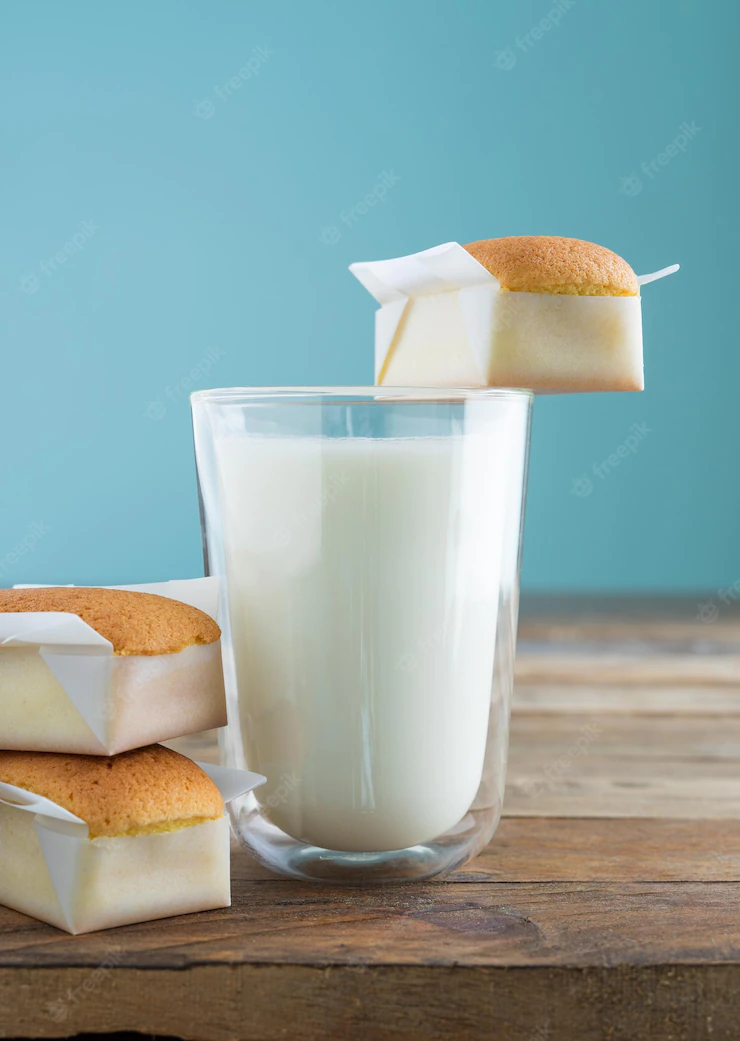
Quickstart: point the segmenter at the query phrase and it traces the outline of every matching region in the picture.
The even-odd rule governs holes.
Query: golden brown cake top
[[[223,799],[216,785],[201,768],[188,758],[161,745],[152,745],[110,757],[38,752],[0,751],[0,781],[17,786],[52,800],[89,824],[89,837],[132,835],[171,830],[210,819],[220,818],[224,811]]]
[[[175,600],[154,594],[96,587],[46,587],[34,589],[0,589],[0,612],[60,612],[76,614],[112,644],[116,655],[154,655],[176,653],[191,645],[213,643],[220,638],[221,632],[215,621],[199,609]]]
[[[502,289],[519,292],[598,296],[636,296],[640,294],[637,277],[629,264],[609,249],[583,240],[552,236],[511,236],[497,239],[483,240],[467,244],[463,247],[500,282]]]

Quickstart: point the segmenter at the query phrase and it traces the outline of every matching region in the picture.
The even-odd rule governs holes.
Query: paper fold
[[[71,934],[79,931],[75,916],[74,901],[86,852],[90,849],[89,829],[87,823],[63,807],[49,799],[20,787],[0,782],[0,804],[33,815],[36,835],[65,926]],[[198,766],[214,781],[226,803],[264,783],[265,777],[256,773],[217,766],[198,762]],[[133,836],[133,841],[141,837]],[[161,833],[165,835],[179,833]]]
[[[349,265],[349,269],[382,306],[412,297],[451,291],[474,286],[486,285],[499,287],[498,280],[457,242],[449,242],[417,253],[393,259],[370,262],[357,262]]]
[[[483,384],[491,347],[492,330],[507,320],[505,315],[496,317],[503,297],[499,281],[458,242],[448,242],[414,254],[380,261],[358,262],[349,265],[349,269],[380,304],[375,320],[375,368],[376,382],[383,382],[397,333],[411,300],[448,293],[457,293],[467,337]],[[675,264],[652,273],[637,277],[640,286],[670,275],[680,268]],[[590,301],[603,298],[583,297],[575,298]]]
[[[226,804],[234,799],[245,794],[266,782],[266,777],[255,772],[195,761],[198,766],[212,779],[218,788]]]
[[[20,612],[16,613],[0,613],[0,648],[38,648],[38,652],[99,744],[98,754],[108,752],[108,695],[113,686],[114,670],[124,666],[130,669],[136,656],[128,656],[125,661],[115,656],[112,644],[78,616],[67,612]],[[201,578],[122,586],[105,587],[160,595],[181,601],[199,609],[217,621],[219,604],[219,579],[214,576]],[[47,585],[17,585],[13,588],[48,588]],[[174,668],[178,657],[172,654],[169,658]],[[163,737],[181,736],[175,733]]]
[[[482,286],[500,288],[500,282],[458,242],[448,242],[417,253],[381,261],[356,262],[349,265],[349,269],[382,306],[403,301],[409,298]],[[680,265],[674,264],[652,273],[637,276],[638,284],[643,285],[665,277],[679,270]]]
[[[37,817],[63,821],[82,826],[87,836],[88,828],[86,822],[55,802],[28,790],[20,787],[0,782],[0,803],[36,815]]]
[[[17,613],[0,613],[0,647],[38,646],[55,647],[66,647],[79,652],[86,650],[92,653],[105,654],[113,654],[112,644],[86,623],[79,616],[65,612],[19,612]]]
[[[43,827],[46,822],[57,821],[82,826],[86,838],[89,832],[87,823],[54,801],[24,788],[0,781],[0,804],[33,814]],[[225,804],[265,783],[266,777],[250,771],[224,767],[192,760],[215,782]]]

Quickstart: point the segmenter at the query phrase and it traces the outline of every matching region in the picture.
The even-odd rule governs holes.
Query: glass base
[[[234,800],[229,809],[233,827],[240,842],[268,869],[289,878],[335,885],[370,885],[422,881],[457,869],[482,850],[493,836],[500,819],[501,806],[470,811],[455,827],[433,841],[394,851],[358,853],[324,849],[295,839],[267,820],[256,805],[253,797]]]

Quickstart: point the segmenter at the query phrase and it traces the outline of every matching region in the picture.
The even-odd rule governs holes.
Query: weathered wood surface
[[[568,604],[570,622],[543,600],[524,620],[517,674],[505,815],[494,841],[482,855],[446,880],[411,886],[338,890],[277,879],[239,850],[235,856],[233,908],[75,938],[0,908],[0,1036],[62,1036],[80,1032],[141,1031],[210,1041],[294,1039],[550,1041],[705,1041],[740,1037],[740,615],[736,605],[720,603],[714,622],[701,620],[697,601]],[[202,759],[214,756],[211,734],[185,746]]]

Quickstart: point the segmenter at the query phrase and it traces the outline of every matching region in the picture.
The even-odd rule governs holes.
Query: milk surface
[[[216,440],[230,616],[243,737],[249,768],[266,775],[269,782],[255,793],[267,817],[293,837],[327,849],[368,852],[399,849],[437,837],[459,822],[471,807],[481,780],[489,717],[502,547],[511,466],[500,438],[473,434],[442,437],[385,439],[240,435]]]

